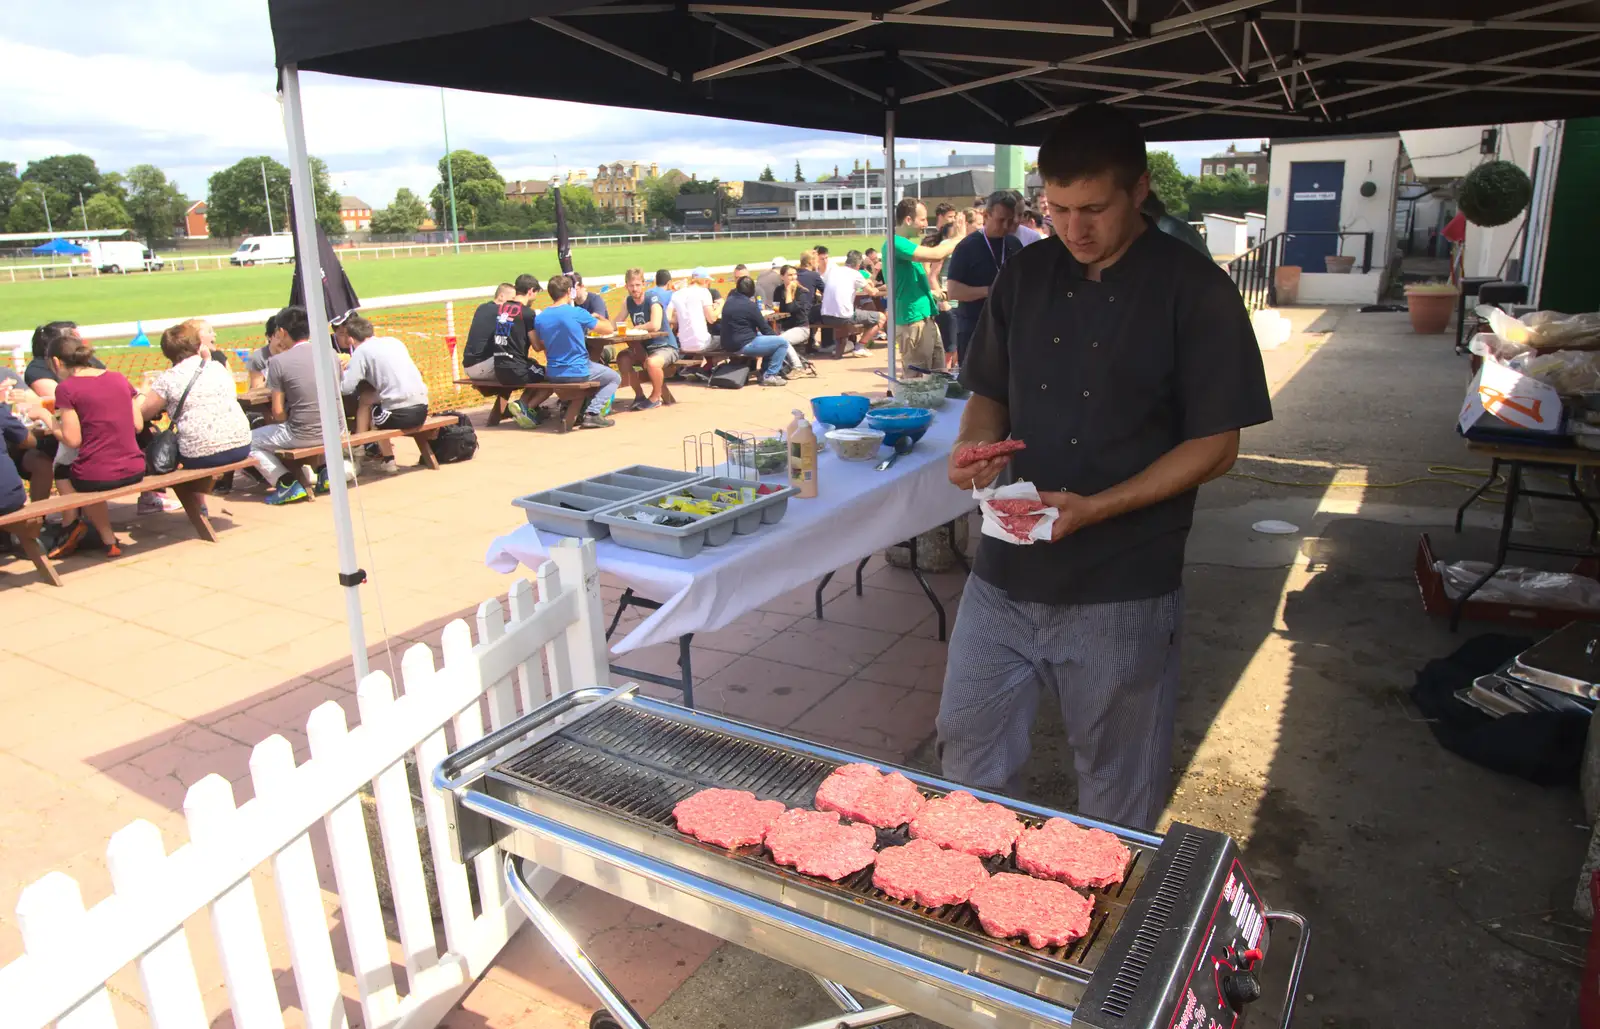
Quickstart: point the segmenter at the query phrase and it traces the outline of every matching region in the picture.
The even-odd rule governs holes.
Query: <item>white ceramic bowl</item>
[[[833,429],[824,435],[828,443],[840,458],[847,461],[870,461],[876,459],[885,437],[885,433],[869,428]]]

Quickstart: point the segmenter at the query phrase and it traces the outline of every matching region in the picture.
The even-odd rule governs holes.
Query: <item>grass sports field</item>
[[[163,272],[38,281],[0,282],[0,330],[28,329],[52,319],[69,319],[84,325],[173,317],[196,316],[275,307],[287,301],[293,268],[288,265],[203,271]],[[352,262],[344,265],[359,296],[374,297],[494,284],[528,271],[543,280],[560,270],[555,250],[523,250]],[[684,268],[744,263],[761,270],[779,253],[793,261],[809,243],[803,239],[760,239],[670,243],[658,242],[574,249],[574,266],[586,276],[616,275],[635,265],[651,273],[659,267]],[[835,253],[882,245],[881,237],[842,237],[823,240]]]

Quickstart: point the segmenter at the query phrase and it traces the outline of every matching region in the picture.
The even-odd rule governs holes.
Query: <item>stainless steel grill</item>
[[[1268,920],[1299,917],[1265,911],[1226,836],[1178,823],[1163,837],[1110,825],[1132,855],[1122,883],[1091,894],[1096,904],[1088,935],[1067,946],[1043,950],[986,935],[968,905],[929,908],[891,898],[874,887],[870,868],[834,884],[778,865],[759,847],[730,852],[677,833],[670,813],[677,802],[707,786],[744,789],[795,808],[812,806],[818,785],[840,764],[863,759],[718,717],[627,695],[628,689],[571,693],[444,762],[434,780],[446,792],[463,860],[492,844],[706,931],[894,1002],[837,1024],[872,1025],[910,1010],[955,1027],[1186,1026],[1233,1025],[1256,983],[1257,966],[1269,944]],[[1030,826],[1062,813],[979,793],[1011,808]],[[461,770],[531,730],[527,743],[466,778]],[[615,1009],[603,976],[591,968],[587,977],[626,1026],[644,1023]],[[956,786],[903,769],[928,795],[941,795]],[[903,830],[879,830],[880,847],[906,842]],[[990,871],[1018,871],[1009,857],[989,859]],[[1304,923],[1291,978],[1297,979],[1305,943]],[[530,892],[513,880],[518,899],[537,905]],[[1282,1022],[1288,1025],[1295,983]]]

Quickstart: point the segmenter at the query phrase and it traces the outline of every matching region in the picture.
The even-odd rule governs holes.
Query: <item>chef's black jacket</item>
[[[1192,247],[1156,229],[1150,221],[1122,257],[1093,282],[1059,239],[1051,237],[1012,256],[996,280],[962,367],[961,381],[974,392],[1008,406],[1012,437],[1028,445],[1012,457],[1012,474],[1045,490],[1094,495],[1136,475],[1178,444],[1271,420],[1271,407],[1262,360],[1247,310],[1229,275]],[[1016,545],[986,536],[981,541],[974,573],[1018,601],[1066,604],[1119,602],[1161,596],[1180,587],[1185,543],[1197,494],[1192,490],[1082,529],[1056,542]]]

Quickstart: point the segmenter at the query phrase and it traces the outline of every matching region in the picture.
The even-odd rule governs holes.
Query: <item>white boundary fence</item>
[[[765,230],[726,230],[714,232],[670,232],[668,239],[673,242],[773,238],[792,238],[857,237],[874,235],[883,232],[881,224],[869,227],[860,226],[836,228]]]
[[[23,889],[16,910],[26,952],[0,970],[0,1022],[10,1029],[34,1029],[54,1022],[62,1029],[110,1029],[118,1024],[106,985],[125,965],[136,964],[150,1024],[157,1029],[202,1029],[209,1024],[184,922],[208,912],[234,1023],[240,1029],[282,1029],[285,1023],[267,939],[286,941],[299,1011],[314,1029],[348,1029],[340,972],[353,974],[362,1029],[430,1029],[440,1022],[520,926],[524,917],[503,891],[496,848],[473,859],[481,913],[473,915],[467,867],[452,859],[442,800],[428,783],[431,771],[447,754],[447,731],[457,749],[484,735],[484,710],[492,730],[551,697],[578,687],[609,683],[593,544],[568,540],[536,574],[538,602],[526,579],[511,589],[508,614],[495,599],[478,606],[478,644],[460,619],[445,627],[440,668],[426,644],[413,646],[403,656],[401,697],[383,672],[370,673],[358,686],[360,725],[348,730],[343,709],[330,700],[311,713],[307,725],[312,757],[297,767],[290,743],[277,734],[255,746],[249,765],[256,797],[236,808],[229,780],[213,773],[190,786],[183,805],[191,840],[167,855],[159,829],[140,819],[112,835],[106,853],[115,892],[86,911],[77,881],[53,871]],[[334,915],[319,882],[310,835],[320,824],[332,858],[338,914]],[[421,780],[428,846],[421,847],[403,759],[414,756]],[[384,862],[398,928],[398,952],[387,937],[374,863]],[[357,792],[372,784],[382,843],[374,856]],[[439,953],[423,864],[433,867],[446,949]],[[251,871],[269,868],[277,904],[259,903]],[[340,923],[350,967],[337,967],[329,915]],[[556,879],[542,872],[533,884],[543,894]],[[404,966],[405,992],[395,982],[390,963]]]
[[[336,252],[342,260],[379,260],[450,254],[457,252],[457,243],[443,243],[375,245],[358,247],[336,246]],[[53,262],[49,263],[0,263],[0,270],[9,282],[39,280],[50,278],[95,276],[100,274],[93,264],[79,262]],[[529,249],[554,249],[558,241],[554,237],[493,241],[461,242],[458,250],[463,253],[482,253]],[[187,255],[177,252],[162,256],[165,271],[219,270],[231,266],[229,254]],[[638,234],[572,237],[570,242],[576,246],[620,245],[650,241],[651,236]],[[141,270],[140,274],[160,274]]]

